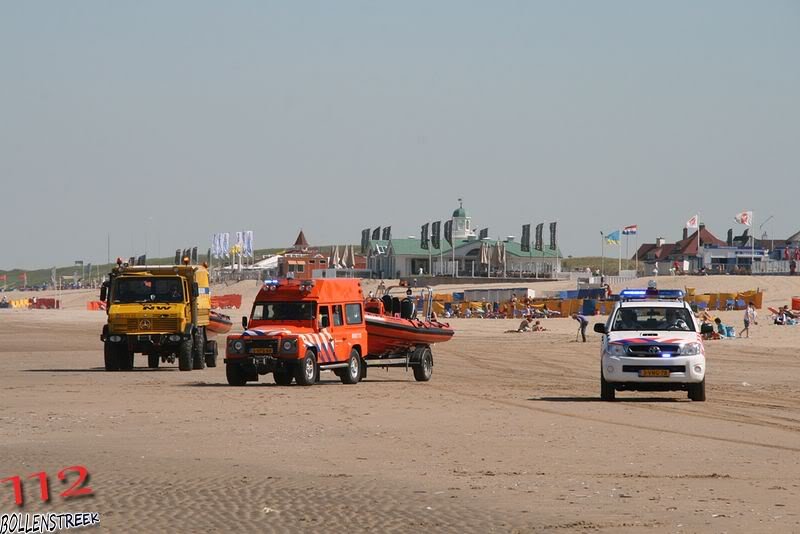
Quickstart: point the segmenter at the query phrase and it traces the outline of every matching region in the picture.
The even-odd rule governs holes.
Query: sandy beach
[[[331,373],[323,373],[321,383],[311,388],[275,386],[269,376],[245,388],[228,387],[223,366],[181,374],[174,365],[151,371],[139,355],[133,372],[106,373],[102,368],[102,347],[99,336],[106,314],[83,310],[94,290],[66,294],[62,310],[0,310],[0,477],[45,471],[51,475],[52,499],[46,506],[38,502],[36,484],[25,482],[25,508],[16,509],[9,484],[0,486],[0,511],[99,511],[102,532],[330,531],[377,532],[783,532],[800,531],[800,384],[800,326],[769,325],[765,308],[751,338],[707,342],[708,402],[692,403],[681,393],[620,393],[618,403],[599,402],[599,335],[591,334],[587,343],[575,343],[575,322],[568,319],[545,319],[546,333],[502,334],[519,323],[512,320],[455,319],[455,339],[434,349],[434,376],[430,383],[418,383],[402,369],[375,370],[357,386],[344,386]],[[766,306],[784,305],[800,292],[800,282],[791,277],[715,277],[661,278],[660,287],[696,287],[698,292],[764,289]],[[87,466],[94,496],[62,500],[56,471],[72,465]],[[215,294],[241,293],[248,308],[258,286],[251,281],[215,290]],[[719,312],[724,322],[741,327],[741,311]],[[553,282],[531,286],[540,289],[574,288],[574,282]],[[235,325],[241,312],[231,310]]]

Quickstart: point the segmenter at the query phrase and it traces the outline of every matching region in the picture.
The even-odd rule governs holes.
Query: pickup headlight
[[[237,340],[230,340],[228,343],[228,351],[232,353],[242,353],[244,349],[244,345],[241,340],[235,339]]]
[[[701,345],[695,342],[691,342],[681,346],[678,354],[682,356],[688,356],[697,355],[701,353]]]
[[[625,346],[617,344],[609,344],[606,349],[606,354],[610,356],[623,356],[626,354],[626,350]]]
[[[292,353],[297,352],[297,338],[287,339],[282,342],[281,347],[282,352],[287,353]]]

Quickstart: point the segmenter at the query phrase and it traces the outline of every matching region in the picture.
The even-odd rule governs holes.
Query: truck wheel
[[[610,383],[606,381],[603,375],[601,369],[601,400],[606,401],[615,401],[615,389]]]
[[[345,369],[341,369],[339,376],[341,380],[344,384],[357,384],[361,377],[361,360],[360,355],[356,349],[352,349],[350,355],[348,362],[348,367]]]
[[[688,389],[688,396],[690,400],[703,402],[706,401],[705,382],[705,378],[699,383],[693,384],[689,384]]]
[[[415,380],[425,382],[430,380],[432,376],[432,370],[433,364],[432,353],[429,347],[424,347],[421,351],[418,363],[413,366],[413,371]]]
[[[180,371],[191,371],[193,366],[192,345],[191,340],[182,340],[178,347],[178,362]]]
[[[229,385],[234,386],[244,386],[246,383],[246,379],[245,374],[242,368],[239,364],[233,363],[227,363],[226,366],[226,377]]]
[[[307,386],[311,386],[316,382],[318,374],[317,367],[316,356],[314,352],[309,350],[305,354],[304,358],[298,362],[298,364],[295,370],[295,377],[298,385]]]
[[[198,328],[192,338],[193,341],[192,346],[192,359],[193,369],[200,370],[205,368],[204,339],[202,329]]]
[[[273,378],[276,384],[283,386],[290,386],[294,378],[293,374],[293,370],[290,368],[276,368],[273,372]]]
[[[156,369],[159,367],[160,361],[160,356],[157,354],[149,354],[148,357],[148,367],[152,369]]]
[[[117,348],[118,352],[117,358],[120,370],[125,371],[129,371],[133,370],[134,366],[134,352],[126,347],[125,344],[122,344]]]
[[[218,352],[217,343],[214,339],[206,343],[206,352],[205,357],[206,367],[213,368],[217,366],[217,360]]]
[[[119,370],[119,363],[117,357],[118,352],[116,349],[115,345],[107,341],[104,344],[104,362],[106,371],[115,371]]]

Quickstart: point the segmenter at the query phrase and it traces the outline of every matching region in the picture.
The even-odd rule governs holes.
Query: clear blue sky
[[[112,257],[143,252],[169,254],[176,248],[197,244],[206,249],[212,232],[254,229],[257,247],[290,245],[301,226],[311,243],[358,242],[363,227],[392,224],[395,236],[418,234],[420,223],[447,218],[461,196],[478,226],[490,226],[492,236],[519,235],[522,223],[559,220],[561,249],[572,255],[599,254],[599,231],[639,223],[642,240],[679,238],[683,222],[696,212],[722,238],[737,211],[754,209],[757,224],[774,214],[767,228],[780,239],[800,229],[800,3],[795,1],[553,2],[326,2],[83,1],[79,2],[3,2],[0,6],[0,224],[0,268],[49,266],[74,260],[105,261],[107,232],[111,234]]]

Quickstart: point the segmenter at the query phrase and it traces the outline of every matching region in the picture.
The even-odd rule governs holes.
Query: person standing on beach
[[[579,327],[581,336],[584,343],[586,342],[586,329],[588,325],[588,319],[584,315],[573,313],[572,318],[579,322]]]
[[[749,328],[751,323],[757,326],[757,314],[753,302],[749,302],[744,314],[744,326],[743,330],[739,333],[739,337],[742,337],[744,333],[747,333],[747,338],[749,338]]]

